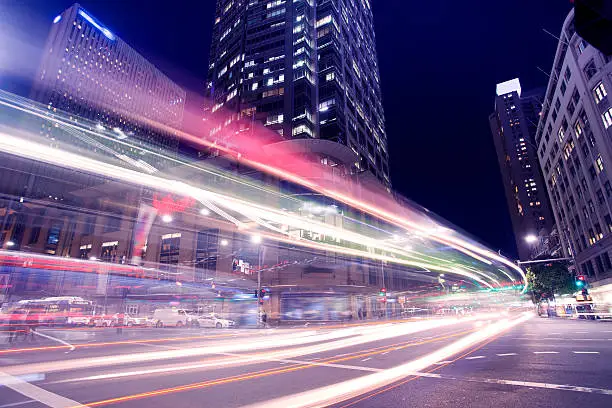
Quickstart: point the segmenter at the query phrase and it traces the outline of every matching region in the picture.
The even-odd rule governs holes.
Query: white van
[[[184,309],[170,308],[172,309],[155,309],[152,320],[153,325],[158,328],[167,326],[168,327],[182,327],[191,326],[193,317],[187,313]]]

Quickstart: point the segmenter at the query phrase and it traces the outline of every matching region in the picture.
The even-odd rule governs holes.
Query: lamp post
[[[261,323],[262,311],[262,302],[263,298],[260,300],[261,292],[261,247],[262,237],[259,235],[251,235],[251,242],[257,246],[258,261],[257,276],[257,296],[258,308],[257,306],[258,314],[258,324]]]

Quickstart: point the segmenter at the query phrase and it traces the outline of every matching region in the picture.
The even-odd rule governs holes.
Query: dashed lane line
[[[498,354],[495,355],[502,357],[507,356],[514,356],[518,354],[516,353],[500,353]]]
[[[464,358],[467,360],[471,360],[480,359],[486,358],[486,356],[478,355],[480,356],[472,356]]]
[[[499,379],[468,377],[461,377],[436,373],[419,373],[409,373],[412,375],[420,377],[462,381],[483,383],[498,384],[527,387],[579,392],[608,395],[612,395],[612,390],[608,389],[588,387],[573,385],[534,382]]]
[[[575,354],[600,354],[600,352],[598,351],[571,351]]]
[[[536,354],[559,354],[559,352],[555,351],[536,351],[532,353]]]

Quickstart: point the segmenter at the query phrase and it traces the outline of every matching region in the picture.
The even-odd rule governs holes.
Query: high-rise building
[[[232,117],[221,120],[224,125],[234,120],[257,121],[280,134],[284,140],[301,139],[322,139],[340,143],[354,152],[353,171],[369,170],[385,185],[390,186],[387,143],[376,52],[372,10],[369,0],[217,0],[207,88],[211,101],[212,118],[221,107],[224,113],[233,112]]]
[[[160,130],[152,121],[175,129],[181,126],[186,93],[152,64],[118,37],[78,4],[73,4],[53,20],[44,50],[42,62],[34,86],[34,99],[48,105],[48,110],[62,110],[93,121],[110,130],[120,139],[131,137],[136,140],[146,142],[150,146],[171,151],[177,149],[177,139],[172,130]],[[51,134],[53,130],[49,127],[41,131]],[[122,150],[118,144],[115,149]],[[127,151],[120,153],[131,154]]]
[[[551,199],[555,218],[562,239],[565,256],[574,257],[578,271],[594,280],[607,276],[612,272],[610,253],[612,249],[612,108],[607,94],[612,88],[612,59],[604,55],[578,35],[575,30],[574,12],[570,11],[563,25],[536,134],[536,141],[540,163]]]
[[[498,84],[496,88],[495,111],[489,118],[500,168],[517,247],[519,259],[526,260],[533,256],[536,240],[552,233],[554,223],[538,162],[534,138],[543,96],[543,91],[523,92],[518,78]]]

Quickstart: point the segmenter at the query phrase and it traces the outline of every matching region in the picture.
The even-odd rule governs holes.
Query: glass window
[[[606,129],[610,127],[612,124],[612,108],[610,108],[601,115],[602,117],[603,122]]]
[[[589,80],[597,73],[597,69],[595,65],[595,63],[593,59],[591,59],[585,66],[583,70],[584,73],[587,79],[588,80]]]
[[[599,104],[607,95],[607,93],[604,84],[600,81],[592,90],[595,101],[595,102]]]
[[[598,171],[598,173],[602,171],[603,171],[604,167],[603,161],[601,157],[601,155],[598,155],[596,160],[596,164]]]

